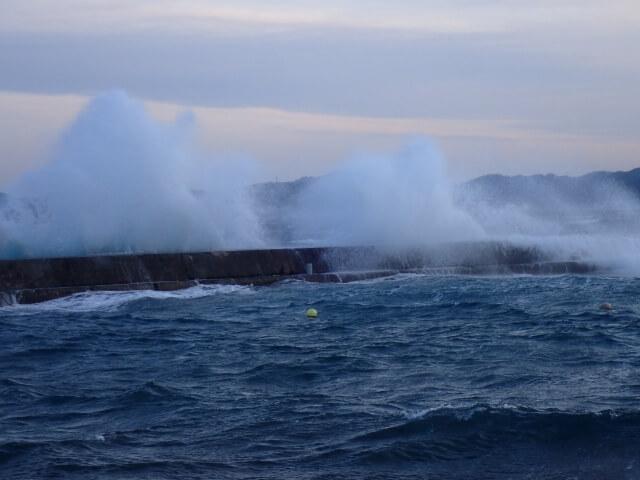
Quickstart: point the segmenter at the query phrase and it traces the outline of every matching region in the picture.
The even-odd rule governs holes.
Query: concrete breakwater
[[[400,250],[376,247],[297,248],[211,252],[114,255],[0,261],[0,304],[23,303],[35,303],[86,291],[108,290],[176,290],[200,284],[213,283],[268,284],[286,278],[299,278],[312,281],[343,282],[383,276],[408,271],[438,274],[498,274],[521,273],[536,274],[587,273],[595,270],[594,266],[577,262],[556,262],[535,248],[526,248],[499,242],[477,242],[473,243],[458,243]]]

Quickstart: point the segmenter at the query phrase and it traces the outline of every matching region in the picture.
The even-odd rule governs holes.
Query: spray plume
[[[121,92],[113,92],[96,97],[63,135],[45,167],[25,175],[10,187],[0,226],[0,250],[4,258],[78,255],[121,252],[165,252],[261,246],[259,224],[244,193],[249,182],[243,171],[227,162],[204,159],[192,145],[192,120],[186,115],[171,125],[160,124],[149,117],[142,105]]]
[[[96,97],[65,132],[45,167],[25,175],[10,187],[4,200],[0,196],[0,259],[111,253],[169,252],[307,245],[381,245],[401,248],[456,241],[497,240],[541,248],[559,260],[575,259],[622,265],[632,272],[640,271],[639,204],[638,197],[618,182],[600,182],[597,175],[584,179],[559,179],[546,176],[513,178],[490,176],[456,187],[447,180],[445,161],[429,141],[413,140],[395,156],[362,155],[348,161],[330,175],[288,184],[253,185],[255,169],[244,161],[207,157],[194,145],[193,118],[186,115],[169,125],[152,120],[140,103],[117,91]]]

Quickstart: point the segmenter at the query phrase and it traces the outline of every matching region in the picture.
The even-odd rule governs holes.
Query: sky
[[[392,151],[415,134],[432,137],[449,161],[450,175],[461,181],[486,173],[525,174],[538,173],[579,174],[598,169],[629,169],[640,166],[640,2],[632,0],[399,0],[393,2],[377,0],[174,1],[158,0],[0,0],[0,188],[25,171],[42,164],[59,134],[93,95],[119,88],[144,101],[151,115],[166,121],[186,110],[193,111],[202,144],[212,151],[250,156],[263,166],[265,179],[290,179],[329,172],[340,160],[356,153]]]

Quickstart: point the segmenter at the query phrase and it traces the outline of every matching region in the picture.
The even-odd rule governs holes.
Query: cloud
[[[0,26],[0,91],[88,97],[113,88],[122,88],[139,98],[244,116],[238,136],[246,139],[246,118],[268,118],[266,125],[279,119],[288,127],[282,132],[246,144],[252,152],[264,147],[262,155],[273,159],[303,157],[320,168],[322,154],[327,162],[357,147],[390,148],[404,131],[436,134],[459,165],[467,154],[470,171],[481,173],[474,159],[496,171],[520,163],[522,172],[543,165],[563,169],[563,157],[569,165],[607,166],[607,156],[627,165],[635,154],[640,120],[640,66],[631,50],[640,40],[640,7],[636,0],[615,0],[606,4],[599,0],[401,0],[394,2],[371,0],[348,2],[305,0],[237,0],[233,1],[105,0],[4,0]],[[22,143],[11,108],[0,106],[8,143]],[[36,155],[34,147],[2,147],[17,159]],[[216,142],[226,148],[244,145],[239,141]],[[304,172],[290,161],[292,172]],[[288,121],[299,122],[297,131]]]
[[[250,29],[265,31],[272,29],[314,27],[360,29],[398,29],[437,33],[471,33],[517,31],[555,28],[580,27],[598,30],[614,28],[618,30],[637,27],[640,18],[640,9],[634,0],[618,0],[605,4],[598,0],[539,0],[535,2],[516,0],[499,1],[439,0],[422,1],[402,0],[390,3],[377,0],[364,0],[349,2],[306,0],[271,1],[237,0],[233,1],[193,0],[178,2],[166,0],[60,0],[54,3],[47,0],[4,0],[3,16],[0,20],[0,31],[88,33],[121,31],[126,32],[159,29],[173,31],[214,30],[219,34],[238,34]]]
[[[117,86],[146,99],[204,106],[232,107],[255,106],[307,112],[370,116],[500,120],[514,121],[535,129],[557,130],[567,134],[615,135],[633,138],[640,127],[637,111],[640,97],[639,64],[619,53],[625,47],[616,43],[591,45],[572,38],[566,51],[509,35],[411,36],[362,32],[312,30],[222,39],[204,35],[137,34],[107,35],[52,34],[0,36],[0,90],[93,95]],[[618,61],[612,64],[610,52],[618,52]]]

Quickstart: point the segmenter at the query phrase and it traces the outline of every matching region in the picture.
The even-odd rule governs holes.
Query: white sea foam
[[[1,309],[12,314],[31,314],[39,312],[66,312],[73,313],[94,312],[98,311],[103,312],[115,311],[127,304],[144,299],[161,300],[173,299],[180,300],[189,300],[218,295],[249,294],[255,291],[252,287],[237,285],[198,285],[190,288],[168,292],[151,290],[117,291],[98,291],[84,292],[53,300],[35,304],[19,304],[3,307]]]

